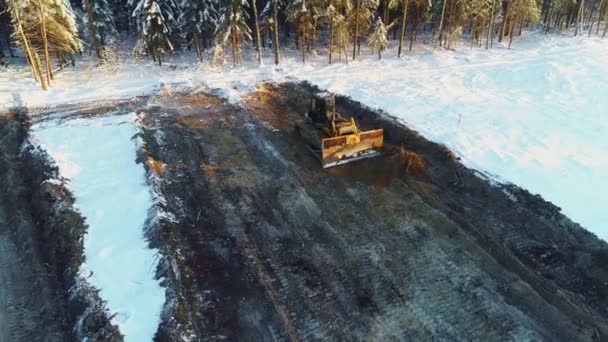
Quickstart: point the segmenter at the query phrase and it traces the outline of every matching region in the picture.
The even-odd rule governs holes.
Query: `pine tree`
[[[208,37],[212,35],[216,30],[218,18],[218,5],[217,1],[207,0],[182,0],[180,5],[181,13],[178,20],[189,46],[193,46],[200,61],[203,62],[204,51]]]
[[[251,7],[253,12],[254,26],[255,37],[256,51],[257,60],[260,65],[262,62],[261,38],[260,33],[259,19],[257,9],[257,4],[256,0],[250,0],[252,1],[252,3]]]
[[[40,83],[45,91],[53,78],[51,55],[52,50],[58,55],[64,53],[73,54],[81,51],[82,46],[78,37],[74,13],[68,0],[8,0],[7,4],[11,14],[14,38],[25,51],[35,80]],[[46,74],[44,76],[40,55],[44,57]]]
[[[243,8],[248,5],[246,0],[230,0],[223,9],[224,11],[219,20],[216,38],[215,47],[219,51],[214,51],[214,55],[223,55],[226,47],[229,43],[232,51],[233,63],[235,66],[243,63],[241,52],[241,44],[252,39],[250,29],[246,23],[247,13]]]
[[[272,22],[273,28],[274,44],[273,44],[275,59],[275,64],[278,65],[280,61],[280,51],[279,40],[278,17],[278,12],[279,0],[272,0],[273,16]]]
[[[366,32],[370,29],[371,21],[378,6],[378,0],[354,0],[353,10],[349,18],[353,33],[353,61],[360,52],[360,41],[362,32]]]
[[[299,47],[302,57],[302,62],[305,63],[309,42],[316,40],[316,19],[319,13],[318,9],[314,0],[309,0],[308,3],[304,0],[294,0],[287,8],[287,19],[291,22],[295,24],[297,32]]]
[[[352,5],[349,0],[329,0],[325,9],[322,16],[324,20],[329,26],[328,55],[329,60],[329,64],[332,64],[334,51],[336,50],[341,51],[341,46],[339,47],[337,43],[339,39],[336,39],[337,32],[337,28],[345,21],[345,17],[341,13],[349,13],[351,9]]]
[[[280,54],[279,31],[279,21],[278,17],[279,11],[279,6],[281,5],[281,1],[277,0],[267,0],[266,4],[260,14],[260,18],[265,26],[272,32],[272,41],[274,57],[274,61],[275,65],[278,65],[280,60]]]
[[[139,44],[143,50],[147,52],[151,55],[155,62],[162,66],[163,53],[172,52],[174,48],[170,38],[174,28],[177,27],[176,13],[178,8],[173,0],[140,0],[132,13],[135,18],[137,23],[139,34]]]
[[[538,8],[535,0],[512,0],[512,2],[508,13],[508,17],[510,21],[509,30],[509,47],[511,46],[513,38],[513,33],[517,25],[522,25],[523,21],[527,21],[536,22],[540,19],[540,12]]]
[[[399,44],[398,49],[398,57],[401,57],[403,43],[404,43],[405,36],[407,25],[407,19],[409,0],[400,0],[402,7],[402,16],[401,31]]]
[[[368,45],[372,48],[372,52],[377,51],[379,59],[382,59],[382,54],[388,46],[387,32],[387,28],[384,24],[380,17],[376,21],[374,31],[370,36],[368,41]]]
[[[92,44],[96,52],[98,59],[103,62],[104,51],[105,47],[115,42],[117,36],[117,32],[113,16],[112,8],[108,0],[82,0],[82,4],[86,14],[85,17],[85,23],[89,31],[89,36]]]

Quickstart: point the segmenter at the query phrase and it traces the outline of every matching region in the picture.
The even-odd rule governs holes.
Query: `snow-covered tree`
[[[180,4],[181,13],[178,21],[188,44],[194,48],[200,61],[203,61],[204,50],[207,46],[207,42],[211,40],[217,26],[218,16],[218,10],[219,2],[216,0],[182,0]]]
[[[98,59],[103,63],[104,49],[105,47],[115,42],[117,35],[116,27],[114,21],[112,7],[108,0],[82,0],[82,4],[85,11],[85,26],[87,27],[91,45],[95,49]]]
[[[516,27],[522,25],[523,21],[527,21],[536,22],[540,19],[540,12],[537,6],[537,2],[534,0],[513,0],[509,7],[508,16],[509,22],[509,26],[508,30],[509,34],[509,47],[511,46],[513,38],[514,31]]]
[[[253,12],[254,32],[255,41],[256,49],[256,55],[258,63],[261,64],[262,62],[262,54],[261,43],[260,28],[259,19],[257,9],[257,1],[255,0],[251,0],[252,2],[251,7]]]
[[[139,44],[143,50],[150,54],[154,60],[162,66],[163,53],[174,51],[174,47],[171,41],[171,36],[173,29],[177,27],[177,21],[176,16],[178,8],[174,0],[139,0],[132,14],[137,23],[139,34]]]
[[[328,55],[329,53],[329,64],[332,64],[334,50],[338,50],[340,53],[342,52],[340,48],[336,43],[337,42],[336,35],[336,28],[340,26],[346,19],[343,13],[349,13],[351,9],[352,5],[351,0],[328,0],[325,8],[323,11],[322,16],[324,20],[329,26]]]
[[[403,44],[404,44],[406,30],[407,28],[407,20],[408,10],[409,0],[399,0],[397,1],[402,8],[401,13],[402,17],[401,28],[400,38],[398,48],[398,57],[401,57]]]
[[[287,19],[296,26],[297,35],[299,48],[302,55],[302,62],[305,63],[309,42],[316,40],[316,20],[319,13],[315,0],[295,0],[287,6]]]
[[[275,59],[275,64],[279,65],[280,57],[279,27],[279,21],[278,16],[279,12],[279,8],[283,3],[279,0],[267,0],[266,4],[260,15],[261,20],[265,22],[272,31],[273,39],[273,51]]]
[[[372,52],[377,51],[379,59],[382,59],[382,54],[388,46],[387,29],[380,17],[379,17],[376,21],[374,29],[368,40],[368,45],[372,48]]]
[[[246,22],[247,16],[247,12],[244,10],[247,5],[247,0],[228,0],[223,8],[223,12],[219,20],[219,24],[217,28],[215,46],[214,56],[223,54],[227,45],[230,44],[232,52],[233,62],[235,66],[243,63],[241,52],[243,42],[252,40],[251,31]]]
[[[58,56],[64,53],[73,54],[80,51],[82,47],[78,35],[74,13],[68,0],[8,0],[7,3],[11,16],[14,38],[26,53],[27,59],[32,69],[34,79],[42,84],[42,88],[46,90],[53,77],[51,61],[51,51]],[[43,71],[40,55],[44,57],[46,74],[43,76]]]
[[[352,33],[353,43],[353,61],[360,53],[360,43],[362,32],[368,32],[370,28],[372,19],[378,6],[378,0],[354,0],[353,9],[349,17],[349,21],[351,24],[353,35]]]

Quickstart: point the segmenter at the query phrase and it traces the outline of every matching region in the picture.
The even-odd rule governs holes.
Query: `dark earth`
[[[0,116],[0,341],[114,341],[122,339],[95,291],[77,271],[83,260],[82,239],[87,224],[74,207],[74,198],[47,155],[27,142],[30,122],[64,115],[111,115],[134,111],[140,113],[143,144],[138,159],[147,170],[150,187],[162,200],[155,204],[158,220],[149,220],[145,228],[151,247],[159,249],[161,259],[157,274],[168,294],[156,341],[393,340],[432,341],[608,341],[608,245],[563,215],[558,207],[514,185],[497,184],[479,172],[465,167],[447,147],[428,141],[390,116],[343,97],[337,97],[338,112],[355,117],[363,129],[384,128],[385,140],[384,156],[325,170],[293,128],[302,119],[315,88],[305,84],[261,84],[236,106],[209,92],[161,91],[156,95],[128,100],[38,110],[34,115],[19,107]],[[405,156],[417,155],[424,163],[423,169],[411,169]]]

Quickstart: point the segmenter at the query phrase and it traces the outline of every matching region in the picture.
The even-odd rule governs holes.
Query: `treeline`
[[[490,48],[496,42],[508,41],[509,46],[525,27],[539,26],[547,33],[573,29],[575,35],[584,34],[606,35],[608,24],[606,17],[608,0],[71,0],[0,0],[0,63],[6,51],[12,56],[14,45],[21,47],[31,68],[33,76],[45,90],[53,79],[53,65],[63,67],[69,63],[74,63],[74,56],[86,52],[94,53],[101,63],[108,62],[114,52],[121,48],[121,42],[130,37],[136,37],[135,52],[149,56],[161,66],[167,54],[186,49],[195,51],[200,61],[204,61],[209,54],[210,63],[225,63],[229,58],[234,65],[243,63],[242,50],[246,43],[255,47],[257,60],[261,63],[263,50],[271,49],[276,64],[280,63],[281,44],[295,44],[304,63],[314,46],[326,46],[329,61],[357,59],[361,52],[361,44],[368,45],[381,59],[391,38],[397,41],[397,56],[404,54],[423,33],[436,46],[448,48],[465,37],[470,40],[470,44]]]

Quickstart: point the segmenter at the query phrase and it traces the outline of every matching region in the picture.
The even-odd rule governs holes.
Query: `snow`
[[[132,137],[138,133],[134,114],[119,116],[109,116],[63,121],[48,121],[32,126],[32,138],[48,151],[58,165],[62,177],[69,178],[69,187],[76,197],[75,205],[83,215],[89,227],[84,242],[86,260],[81,269],[81,274],[90,274],[89,282],[100,291],[100,297],[106,301],[110,314],[118,314],[112,319],[118,326],[126,341],[151,341],[160,323],[160,313],[165,300],[164,291],[155,279],[156,252],[148,247],[144,237],[144,223],[152,206],[151,193],[145,183],[144,168],[136,163],[136,145]]]
[[[608,240],[608,208],[604,194],[608,188],[608,136],[602,133],[608,132],[608,66],[603,59],[608,53],[608,39],[547,35],[532,31],[514,41],[512,50],[495,43],[494,49],[471,48],[465,42],[454,51],[435,50],[429,45],[414,45],[414,52],[406,52],[403,58],[397,60],[394,40],[379,62],[377,55],[364,48],[360,60],[346,64],[339,62],[327,66],[327,55],[309,56],[306,65],[301,64],[297,51],[282,50],[282,63],[275,67],[271,49],[266,49],[264,65],[258,67],[250,49],[243,58],[250,61],[243,67],[217,67],[195,63],[195,56],[178,53],[161,68],[154,66],[152,61],[123,56],[122,62],[104,70],[95,69],[86,61],[59,74],[53,89],[43,94],[30,79],[27,69],[19,68],[0,74],[0,106],[20,101],[30,106],[42,106],[100,98],[122,98],[151,93],[161,88],[217,88],[231,101],[236,102],[259,81],[306,80],[328,90],[347,95],[371,107],[380,108],[420,132],[429,139],[445,144],[463,158],[465,164],[492,176],[498,181],[514,183],[542,196],[562,208],[566,215],[603,239]]]

